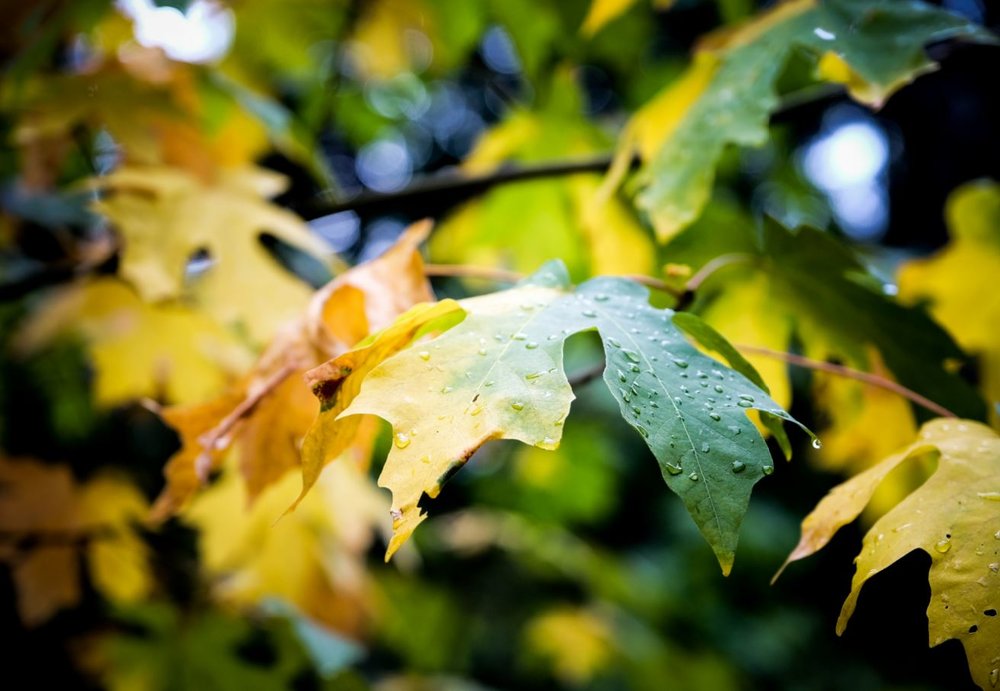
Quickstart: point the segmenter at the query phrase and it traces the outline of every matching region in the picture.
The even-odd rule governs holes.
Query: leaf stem
[[[813,359],[795,354],[752,345],[736,344],[735,347],[743,353],[773,358],[798,367],[824,372],[851,379],[892,392],[942,417],[953,418],[958,417],[955,413],[900,384],[882,376],[831,363]]]
[[[294,361],[289,361],[271,375],[255,390],[250,393],[224,418],[212,429],[199,437],[198,441],[203,450],[195,460],[195,471],[202,483],[206,482],[213,465],[213,452],[231,444],[230,434],[237,424],[249,415],[264,398],[273,391],[295,372],[299,365]]]

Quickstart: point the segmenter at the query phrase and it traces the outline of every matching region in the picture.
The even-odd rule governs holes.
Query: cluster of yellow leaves
[[[152,304],[143,301],[129,285],[110,277],[81,281],[59,290],[45,300],[17,336],[15,347],[22,352],[34,350],[60,336],[78,336],[87,344],[95,372],[94,395],[99,405],[110,406],[145,397],[176,403],[195,402],[216,395],[233,377],[246,370],[252,358],[243,344],[228,330],[203,313],[175,302]]]
[[[15,138],[22,152],[25,184],[41,188],[52,182],[76,126],[105,129],[113,141],[122,166],[90,183],[104,195],[94,207],[111,221],[122,245],[120,275],[132,283],[147,302],[180,297],[192,298],[221,323],[240,326],[256,344],[266,342],[279,326],[302,311],[310,292],[308,286],[276,264],[259,241],[265,232],[327,263],[330,252],[297,216],[266,201],[285,190],[286,178],[251,164],[268,146],[268,128],[236,96],[206,78],[203,68],[169,60],[160,49],[140,47],[131,38],[131,29],[120,15],[112,12],[96,34],[100,47],[89,64],[74,73],[38,78],[27,86]],[[201,251],[212,261],[203,276],[187,277],[189,262]]]
[[[909,302],[928,302],[931,314],[946,327],[960,345],[979,359],[979,373],[982,391],[986,397],[992,422],[1000,425],[1000,414],[995,405],[1000,399],[1000,339],[997,328],[1000,323],[1000,297],[994,282],[1000,274],[1000,185],[991,181],[980,181],[960,187],[949,198],[946,208],[946,217],[952,237],[948,246],[930,258],[910,262],[901,267],[898,277],[900,299]]]
[[[134,485],[108,470],[81,483],[74,479],[68,466],[42,463],[34,460],[0,458],[0,561],[9,567],[18,595],[18,612],[26,626],[38,626],[63,608],[77,604],[82,594],[81,556],[86,563],[91,583],[103,595],[115,601],[135,601],[149,594],[152,582],[145,545],[132,526],[142,520],[147,510],[146,502]]]
[[[18,127],[15,134],[16,142],[27,150],[40,144],[69,138],[74,127],[82,124],[106,129],[113,138],[125,162],[138,165],[165,165],[184,169],[208,181],[221,168],[245,165],[265,150],[268,143],[267,131],[263,124],[232,101],[206,100],[197,67],[171,61],[160,50],[126,43],[113,54],[99,54],[95,60],[77,73],[45,78],[29,84]]]
[[[864,539],[850,593],[844,604],[836,629],[841,634],[855,608],[860,591],[867,580],[914,550],[922,550],[932,558],[930,570],[931,601],[928,610],[930,645],[935,646],[948,639],[958,639],[965,648],[974,681],[983,689],[995,687],[1000,673],[1000,620],[997,616],[1000,599],[1000,539],[997,520],[1000,497],[1000,436],[984,425],[972,421],[937,419],[924,425],[914,443],[833,489],[803,522],[800,542],[787,559],[786,564],[813,554],[827,544],[838,529],[858,516],[882,481],[897,468],[932,454],[938,455],[937,469],[924,484],[911,493],[871,527]]]

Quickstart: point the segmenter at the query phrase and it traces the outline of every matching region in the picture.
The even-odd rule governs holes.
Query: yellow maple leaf
[[[79,558],[84,553],[92,582],[99,592],[115,601],[137,601],[149,593],[152,583],[146,546],[132,528],[147,510],[146,502],[134,485],[107,471],[81,484],[76,483],[67,465],[47,464],[32,460],[0,458],[0,529],[7,535],[36,539],[37,545],[22,549],[12,543],[0,544],[0,561],[10,568],[18,595],[18,612],[26,626],[38,626],[63,608],[76,606],[82,594]]]
[[[988,181],[979,181],[960,187],[949,198],[946,208],[946,217],[952,236],[949,245],[929,258],[910,261],[900,267],[898,277],[900,299],[909,302],[929,302],[930,311],[936,320],[945,326],[962,347],[980,359],[981,389],[990,403],[1000,402],[1000,341],[996,328],[1000,321],[1000,296],[994,287],[995,279],[1000,273],[1000,184]],[[994,405],[989,405],[991,419],[995,424],[1000,423],[1000,415]]]
[[[285,177],[260,168],[250,167],[221,171],[211,184],[176,168],[126,166],[93,182],[108,194],[95,207],[113,222],[122,239],[120,274],[136,286],[143,298],[152,302],[191,293],[203,308],[223,323],[242,326],[256,342],[266,342],[283,323],[301,313],[309,298],[310,288],[276,263],[260,243],[261,233],[268,233],[298,249],[320,258],[330,255],[326,247],[296,215],[266,201],[286,187]],[[197,251],[207,251],[213,263],[202,276],[186,280],[189,263]]]
[[[237,374],[245,370],[250,361],[249,352],[230,332],[205,315],[175,303],[147,304],[124,282],[111,278],[100,278],[73,284],[52,294],[27,322],[16,338],[15,347],[22,352],[36,349],[62,335],[77,335],[85,341],[95,370],[94,397],[100,405],[113,405],[145,397],[180,403],[203,400],[218,393]]]
[[[974,681],[983,689],[995,686],[999,671],[996,642],[1000,639],[1000,620],[996,617],[1000,586],[1000,540],[997,531],[1000,507],[1000,436],[981,423],[962,420],[936,419],[923,426],[917,439],[906,448],[833,489],[803,521],[801,539],[784,564],[807,557],[826,545],[838,529],[858,516],[884,478],[901,465],[915,462],[931,453],[938,456],[937,467],[929,479],[876,522],[864,537],[862,549],[857,558],[851,592],[845,601],[836,628],[841,634],[854,610],[862,587],[869,579],[914,550],[921,550],[931,557],[929,577],[931,600],[928,610],[930,646],[935,646],[947,639],[958,639],[964,646]]]
[[[395,431],[394,442],[379,479],[379,485],[393,491],[393,536],[386,553],[386,560],[402,546],[427,515],[417,506],[422,496],[437,497],[445,480],[465,463],[480,446],[491,439],[515,439],[547,449],[555,448],[574,396],[562,370],[562,341],[549,341],[542,347],[535,341],[520,360],[504,360],[512,340],[499,344],[492,334],[516,334],[532,323],[534,312],[562,296],[560,289],[538,285],[522,285],[515,289],[465,300],[460,304],[466,313],[461,333],[451,330],[430,343],[425,351],[415,348],[398,351],[431,322],[426,311],[410,315],[418,324],[398,323],[403,337],[393,327],[376,336],[371,351],[376,352],[381,338],[399,346],[388,349],[381,357],[400,351],[388,360],[366,362],[366,369],[379,365],[366,374],[363,387],[338,417],[346,421],[359,414],[376,415],[391,422]],[[427,391],[399,391],[398,382],[409,381],[413,372],[421,372],[419,381],[428,383]],[[333,420],[317,419],[317,434]],[[530,305],[530,312],[517,312],[517,305]],[[519,414],[530,402],[532,414]],[[317,385],[321,399],[326,380]],[[535,386],[543,376],[544,386]],[[454,318],[448,313],[436,317]],[[448,308],[459,310],[457,303]]]

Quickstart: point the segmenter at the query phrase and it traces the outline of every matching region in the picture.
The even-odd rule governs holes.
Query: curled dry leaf
[[[374,261],[352,268],[315,293],[304,318],[289,325],[279,333],[241,384],[222,396],[202,404],[164,409],[163,417],[180,435],[182,446],[166,466],[167,485],[154,505],[153,518],[160,521],[179,511],[189,501],[226,450],[235,445],[239,448],[239,469],[247,485],[247,499],[252,502],[260,492],[300,464],[299,444],[316,415],[316,403],[302,379],[306,372],[324,360],[344,352],[373,329],[381,328],[412,304],[434,300],[417,246],[429,235],[430,222],[421,222],[408,229],[393,247]],[[371,440],[371,428],[355,429],[351,439],[366,448]]]

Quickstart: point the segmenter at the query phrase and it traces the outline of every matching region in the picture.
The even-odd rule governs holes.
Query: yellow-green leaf
[[[900,269],[898,277],[900,299],[909,302],[929,302],[930,311],[936,320],[946,327],[959,344],[978,357],[983,392],[990,403],[1000,402],[1000,338],[996,327],[1000,322],[1000,293],[996,289],[996,279],[1000,274],[1000,184],[988,181],[980,181],[960,187],[949,198],[946,209],[946,217],[953,236],[948,246],[931,257],[906,263]],[[991,404],[991,420],[1000,423],[1000,412]]]
[[[760,379],[723,339],[692,315],[682,320],[671,311],[651,308],[646,289],[624,278],[598,278],[572,289],[564,267],[554,261],[511,290],[461,301],[466,319],[434,339],[400,351],[371,370],[361,383],[360,394],[336,418],[318,422],[315,435],[335,435],[357,414],[374,414],[393,424],[393,446],[378,482],[393,492],[393,537],[387,554],[391,556],[425,518],[419,504],[422,496],[436,497],[443,483],[484,443],[493,439],[516,439],[546,450],[557,447],[573,395],[562,366],[563,343],[570,334],[596,329],[603,335],[606,364],[603,378],[626,421],[644,438],[660,465],[664,480],[680,497],[715,552],[725,573],[731,569],[740,526],[754,483],[774,470],[770,455],[746,412],[755,409],[788,420],[792,419],[754,382]],[[335,360],[315,388],[322,401],[324,385],[330,387],[336,405],[340,372],[353,369]],[[698,350],[686,337],[685,332],[735,360],[736,372]]]
[[[803,522],[801,540],[784,564],[807,557],[826,545],[838,529],[858,516],[884,478],[897,467],[934,453],[937,457],[937,469],[927,481],[876,522],[866,534],[858,557],[850,594],[845,601],[836,628],[841,634],[854,610],[862,587],[870,578],[914,550],[922,550],[932,558],[929,575],[931,600],[927,610],[930,646],[936,646],[946,640],[957,639],[964,645],[973,679],[982,689],[995,687],[1000,670],[997,643],[1000,638],[1000,573],[1000,436],[980,423],[962,420],[936,419],[924,425],[917,440],[905,449],[833,489]]]

